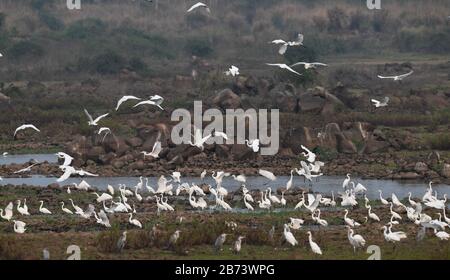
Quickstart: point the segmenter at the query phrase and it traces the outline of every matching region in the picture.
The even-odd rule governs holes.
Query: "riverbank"
[[[327,220],[330,225],[320,228],[313,223],[310,213],[303,208],[299,210],[291,210],[298,200],[300,196],[287,196],[287,210],[230,213],[222,211],[192,211],[187,200],[180,197],[169,197],[169,203],[175,208],[175,212],[156,214],[156,202],[149,200],[138,202],[131,197],[129,203],[135,205],[137,213],[132,216],[142,223],[144,229],[139,229],[128,223],[129,214],[119,214],[109,215],[112,227],[108,229],[96,223],[94,219],[85,219],[78,216],[65,214],[61,211],[60,202],[65,200],[67,208],[72,209],[68,199],[72,198],[78,206],[84,209],[90,204],[94,204],[100,211],[100,206],[94,203],[95,195],[91,192],[73,190],[70,195],[58,188],[37,188],[29,186],[17,187],[9,186],[1,188],[0,205],[4,206],[11,201],[27,198],[27,204],[30,210],[31,216],[17,216],[16,211],[14,217],[27,223],[25,234],[17,234],[13,232],[13,223],[0,219],[0,259],[42,259],[42,249],[48,249],[51,259],[64,259],[68,257],[66,250],[69,245],[78,245],[81,250],[81,259],[367,259],[371,254],[366,253],[366,248],[370,245],[380,246],[382,259],[450,259],[450,242],[438,240],[430,230],[423,242],[416,242],[415,236],[419,227],[408,221],[403,211],[396,209],[404,218],[399,225],[394,226],[394,231],[401,230],[407,233],[408,238],[395,246],[385,241],[381,227],[390,220],[389,208],[381,205],[379,201],[371,201],[372,209],[380,218],[382,222],[365,222],[366,211],[361,200],[359,206],[351,210],[349,216],[362,224],[355,229],[356,233],[361,234],[367,241],[365,248],[354,253],[348,241],[343,219],[344,213],[343,208],[323,207],[321,218]],[[297,248],[283,243],[282,234],[283,224],[288,223],[290,217],[305,219],[305,223],[300,230],[291,230],[299,242]],[[313,255],[308,245],[306,231],[313,231],[313,239],[322,248],[323,256]],[[212,245],[217,237],[223,233],[229,233],[222,252],[215,252]],[[228,250],[239,235],[247,236],[243,243],[241,253],[237,255]],[[127,245],[122,253],[117,252],[116,243],[124,230],[128,231]],[[167,249],[169,237],[177,229],[181,230],[179,241],[175,247]],[[54,213],[51,216],[38,213],[39,200],[44,200],[44,206]],[[235,201],[232,194],[227,200],[235,208],[242,208],[242,201]],[[275,226],[274,239],[268,237],[271,226]],[[238,226],[234,229],[227,226],[225,222],[235,222]],[[427,209],[426,213],[434,217],[436,211]],[[178,222],[180,217],[183,217],[182,223]]]
[[[131,156],[119,166],[112,164],[99,164],[93,161],[87,161],[85,166],[78,167],[102,177],[157,177],[170,174],[174,171],[179,171],[183,176],[198,177],[204,171],[222,170],[235,174],[243,174],[249,176],[258,176],[258,169],[266,169],[278,176],[289,176],[291,171],[300,167],[300,161],[304,159],[300,156],[288,156],[278,155],[269,157],[257,156],[250,160],[231,160],[219,159],[200,154],[191,158],[181,166],[162,158],[157,160],[149,158],[144,159],[138,152],[135,156]],[[368,155],[352,155],[338,154],[332,159],[317,159],[324,161],[325,165],[321,171],[324,175],[333,176],[344,176],[349,173],[353,176],[369,179],[412,180],[427,182],[432,181],[436,183],[450,184],[450,166],[444,162],[450,157],[450,152],[441,152],[439,161],[431,156],[429,151],[413,152],[400,151],[389,153],[380,153]],[[0,165],[0,176],[6,178],[25,177],[36,175],[59,177],[62,173],[57,164],[44,162],[32,168],[30,172],[14,174],[14,172],[27,167],[33,163]]]

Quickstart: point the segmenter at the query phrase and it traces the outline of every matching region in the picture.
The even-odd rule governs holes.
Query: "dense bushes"
[[[96,36],[102,35],[103,32],[106,32],[106,24],[102,21],[98,19],[89,18],[89,19],[80,20],[75,22],[68,27],[66,31],[66,36],[73,39],[82,39],[93,38]]]
[[[28,40],[26,41],[21,41],[17,43],[16,43],[10,48],[8,52],[10,57],[18,59],[24,57],[39,57],[43,55],[44,53],[44,48],[39,45],[38,44]]]
[[[208,39],[209,38],[203,37],[196,37],[188,39],[185,45],[185,51],[191,55],[199,56],[200,57],[204,57],[208,56],[212,54],[214,50],[212,45]]]

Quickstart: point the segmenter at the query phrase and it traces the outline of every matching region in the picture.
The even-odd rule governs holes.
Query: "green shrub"
[[[428,138],[428,142],[433,150],[450,150],[450,133],[446,133],[444,134],[436,134],[429,137]]]
[[[122,69],[126,66],[125,59],[116,53],[112,51],[107,52],[99,55],[93,58],[91,63],[94,70],[98,73],[104,75],[111,74],[115,74],[119,73],[121,69]]]
[[[40,20],[44,23],[46,24],[46,25],[49,29],[57,31],[57,30],[61,30],[64,28],[64,24],[61,20],[54,16],[49,13],[45,12],[40,12],[39,15]]]
[[[204,57],[208,56],[212,54],[214,50],[211,43],[210,42],[207,37],[195,37],[197,38],[192,38],[187,40],[187,42],[185,46],[185,51],[191,55],[199,56],[200,57]]]
[[[39,45],[31,41],[20,41],[12,46],[9,50],[8,52],[11,57],[18,59],[18,58],[27,57],[41,57],[44,53],[44,49]]]
[[[88,18],[81,20],[75,22],[68,27],[65,33],[67,37],[74,39],[80,39],[93,38],[100,35],[106,31],[106,24],[99,19]]]

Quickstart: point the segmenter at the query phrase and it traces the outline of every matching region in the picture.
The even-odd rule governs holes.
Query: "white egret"
[[[40,132],[40,130],[35,126],[31,124],[26,124],[22,125],[17,128],[16,129],[14,133],[14,138],[15,138],[17,133],[22,130],[28,129],[30,128],[38,132]]]
[[[132,219],[132,217],[133,213],[129,213],[129,223],[140,228],[142,228],[142,225],[140,221],[136,219]]]
[[[140,100],[142,99],[134,96],[128,95],[129,96],[124,96],[119,100],[115,109],[117,112],[118,110],[122,103],[123,103],[130,100]]]
[[[13,214],[13,202],[10,202],[5,208],[4,210],[2,209],[0,209],[0,217],[4,219],[9,221],[12,218]],[[3,210],[4,211],[4,215],[3,212]]]
[[[246,139],[245,142],[247,146],[253,150],[253,152],[257,153],[259,151],[260,147],[260,141],[259,139],[249,140]]]
[[[297,75],[301,76],[303,75],[292,69],[292,68],[285,64],[274,64],[266,63],[266,65],[271,66],[279,67],[279,68],[288,70],[289,71],[296,74]]]
[[[313,253],[317,254],[322,255],[322,252],[320,248],[317,243],[315,243],[312,239],[312,234],[309,230],[307,233],[308,234],[308,238],[311,249],[313,252]]]
[[[407,77],[414,73],[415,72],[411,70],[411,71],[405,74],[400,75],[396,76],[384,76],[378,75],[378,78],[383,79],[391,79],[395,81],[401,81]]]
[[[63,212],[67,213],[68,214],[73,214],[73,212],[67,208],[64,207],[64,202],[61,202],[62,206],[61,207]]]
[[[23,221],[12,220],[13,223],[14,221],[14,230],[16,233],[20,233],[21,234],[25,232],[27,230],[25,229],[26,223],[22,222]]]
[[[98,117],[94,120],[93,118],[85,108],[84,111],[85,113],[88,118],[88,125],[91,126],[97,126],[99,121],[104,118],[108,116],[109,114],[110,113],[104,114]]]
[[[293,234],[290,232],[289,227],[287,224],[284,224],[284,228],[283,235],[285,239],[290,245],[295,246],[299,243],[298,242],[295,238]]]
[[[347,226],[348,232],[348,239],[355,252],[357,248],[361,248],[364,247],[366,242],[364,238],[360,235],[359,234],[355,235],[353,230],[351,227]]]
[[[144,158],[148,156],[150,156],[154,158],[159,158],[159,154],[162,150],[162,145],[160,141],[156,141],[153,146],[152,150],[153,151],[149,153],[144,151],[140,152],[144,155]]]
[[[44,200],[43,202],[42,200],[38,202],[40,202],[40,204],[39,211],[44,214],[52,214],[52,212],[48,210],[49,209],[43,207]]]
[[[190,7],[187,11],[188,13],[193,11],[194,10],[198,8],[205,8],[205,9],[208,13],[212,13],[211,12],[208,6],[205,4],[201,2],[199,2]]]
[[[371,101],[376,108],[384,107],[388,106],[389,100],[390,102],[390,98],[388,97],[386,97],[381,101],[375,99],[371,99]]]

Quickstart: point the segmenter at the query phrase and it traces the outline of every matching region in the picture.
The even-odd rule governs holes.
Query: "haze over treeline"
[[[186,9],[197,1],[169,0],[149,1],[103,0],[82,0],[82,10],[67,10],[66,0],[1,0],[0,5],[0,49],[4,56],[0,69],[3,79],[46,79],[50,77],[77,77],[84,75],[103,75],[116,74],[124,67],[146,75],[166,75],[189,73],[187,66],[193,55],[215,62],[238,61],[242,64],[272,60],[291,62],[299,57],[312,60],[327,56],[389,54],[396,53],[445,54],[450,52],[450,1],[433,0],[433,6],[424,0],[392,1],[383,1],[381,11],[368,10],[364,1],[295,0],[250,0],[206,1],[213,13],[209,14],[202,9],[186,14]],[[285,58],[278,56],[276,49],[267,42],[277,38],[290,40],[299,33],[305,34],[305,49],[288,51]]]

